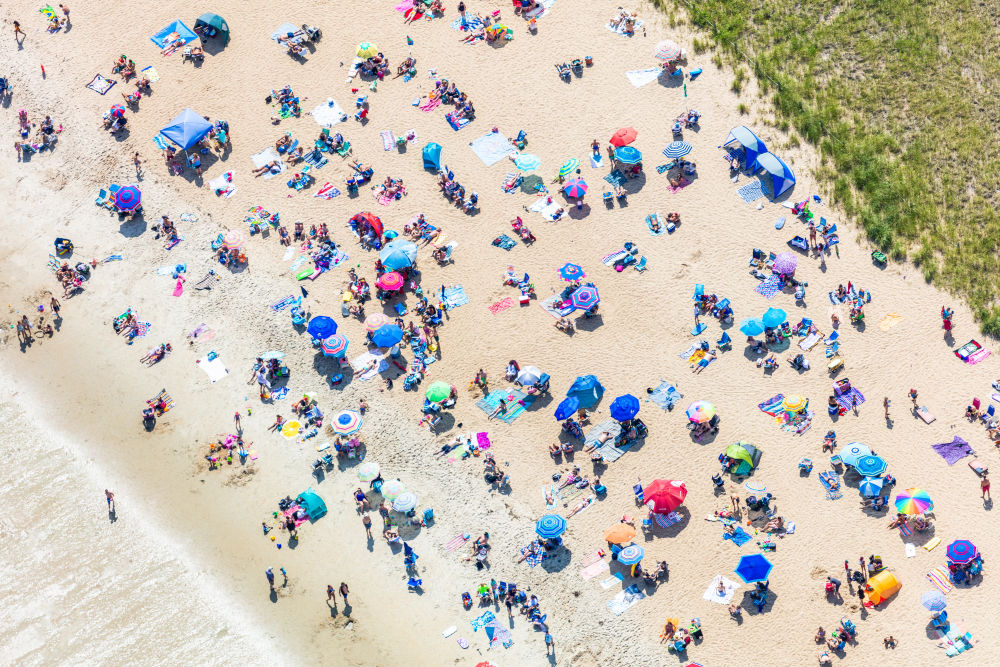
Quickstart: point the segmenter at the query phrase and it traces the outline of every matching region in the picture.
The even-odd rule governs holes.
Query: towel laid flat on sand
[[[214,383],[228,375],[228,371],[220,358],[216,357],[210,362],[207,355],[198,361],[199,367],[207,374],[212,383]]]
[[[616,33],[623,36],[632,36],[631,34],[627,34],[624,32],[625,28],[625,21],[623,20],[616,26],[614,26],[610,23],[605,24],[606,29]],[[634,19],[634,28],[638,28],[643,25],[643,21],[640,19]]]
[[[740,587],[740,585],[727,579],[721,575],[717,575],[703,595],[703,599],[721,604],[728,605],[732,599],[735,593]],[[724,590],[720,594],[719,587],[721,581]]]
[[[657,67],[655,68],[648,68],[644,69],[627,71],[625,74],[631,84],[635,87],[639,88],[658,79],[662,68]]]
[[[516,154],[516,150],[508,138],[499,132],[490,132],[474,140],[469,144],[475,154],[488,166],[492,166],[507,156]]]
[[[270,172],[263,174],[262,179],[269,179],[280,173],[284,172],[286,168],[285,164],[281,161],[281,157],[273,147],[269,147],[250,157],[255,167],[259,168],[272,162],[277,161],[277,167],[273,168]]]
[[[310,112],[316,122],[320,125],[325,127],[329,127],[343,121],[346,117],[345,113],[332,98],[328,98],[327,101],[320,104]]]
[[[108,79],[99,74],[97,74],[90,83],[88,83],[85,87],[89,88],[102,95],[106,94],[117,82],[114,80]]]
[[[620,592],[613,598],[606,603],[608,607],[614,615],[619,616],[647,596],[640,590],[637,585],[633,585]]]

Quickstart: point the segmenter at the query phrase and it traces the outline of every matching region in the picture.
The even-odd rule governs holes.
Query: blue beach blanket
[[[488,166],[492,166],[509,155],[516,154],[516,150],[511,143],[509,139],[499,132],[490,132],[474,140],[469,144],[474,153]]]
[[[464,290],[462,285],[457,285],[455,286],[444,289],[443,300],[448,309],[453,309],[469,303],[469,299]]]
[[[478,16],[466,14],[457,19],[450,24],[452,29],[462,31],[474,31],[479,29],[485,27],[484,23]]]
[[[754,288],[754,291],[769,299],[773,297],[780,289],[779,284],[780,280],[778,276],[772,275],[764,280]]]
[[[517,245],[517,242],[513,239],[505,234],[501,234],[492,244],[496,246],[508,251]]]
[[[732,541],[735,545],[740,547],[752,539],[750,535],[744,531],[742,527],[737,527],[735,530],[735,534],[729,534],[728,532],[723,535],[723,539]]]
[[[737,195],[746,202],[750,203],[765,196],[761,182],[758,180],[750,183],[742,187],[737,190]]]
[[[683,394],[678,391],[676,387],[667,382],[661,382],[659,386],[649,395],[649,401],[657,405],[663,409],[668,409],[672,407],[683,398]]]
[[[526,407],[532,403],[535,398],[515,389],[493,390],[475,405],[489,415],[498,407],[501,399],[506,400],[507,408],[505,413],[494,418],[506,423],[511,423],[525,411]]]
[[[604,180],[614,186],[623,186],[627,179],[622,171],[617,168],[608,175],[604,177]]]

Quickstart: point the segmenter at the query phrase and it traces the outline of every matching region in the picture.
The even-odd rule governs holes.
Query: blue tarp
[[[185,44],[198,38],[198,35],[191,30],[181,20],[175,20],[150,38],[158,47],[162,49],[172,42],[180,39]],[[176,32],[178,36],[171,39],[167,38]]]
[[[795,178],[791,169],[779,158],[771,153],[765,153],[757,156],[757,165],[771,176],[772,188],[772,197],[777,197],[792,187],[795,183]]]
[[[424,169],[431,169],[436,171],[440,170],[441,163],[440,158],[442,148],[439,144],[431,142],[426,145],[423,149],[423,165]]]
[[[750,130],[744,126],[740,126],[732,129],[723,144],[725,146],[736,141],[743,146],[746,152],[744,165],[746,169],[753,171],[757,168],[756,162],[759,155],[767,152],[768,150],[764,143]]]
[[[212,129],[213,125],[191,109],[187,108],[182,112],[167,126],[161,129],[161,133],[168,139],[185,150],[196,144]]]
[[[576,397],[579,401],[580,406],[585,408],[590,407],[599,401],[604,392],[604,388],[594,375],[579,376],[567,392],[567,397]]]

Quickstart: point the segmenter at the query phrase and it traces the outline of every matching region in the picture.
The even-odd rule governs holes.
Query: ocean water
[[[104,496],[100,464],[47,430],[44,422],[26,413],[23,406],[8,398],[0,401],[0,458],[3,468],[0,496],[0,665],[104,664],[108,665],[273,663],[278,652],[247,631],[254,626],[248,615],[164,536],[128,503],[112,522]]]

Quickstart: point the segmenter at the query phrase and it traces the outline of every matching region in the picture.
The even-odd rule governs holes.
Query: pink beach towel
[[[477,435],[477,444],[480,449],[489,449],[491,445],[491,442],[488,436],[488,432],[478,432]]]
[[[679,186],[668,186],[667,190],[673,193],[678,192],[685,187],[691,183],[687,178],[682,178]]]
[[[183,293],[183,286],[184,278],[178,278],[175,288],[172,294],[173,296],[178,297]]]
[[[502,300],[489,306],[490,313],[496,314],[502,311],[510,308],[513,304],[513,300],[511,297],[507,297]]]
[[[398,12],[405,12],[410,9],[414,7],[414,0],[405,0],[393,8]]]
[[[447,552],[451,552],[461,547],[468,541],[469,537],[462,534],[460,534],[448,542],[444,544],[444,547]]]
[[[436,98],[430,100],[424,104],[418,107],[423,111],[427,112],[431,111],[442,103],[441,98]]]
[[[989,349],[983,348],[968,356],[967,364],[973,365],[978,363],[989,357],[991,353]]]

